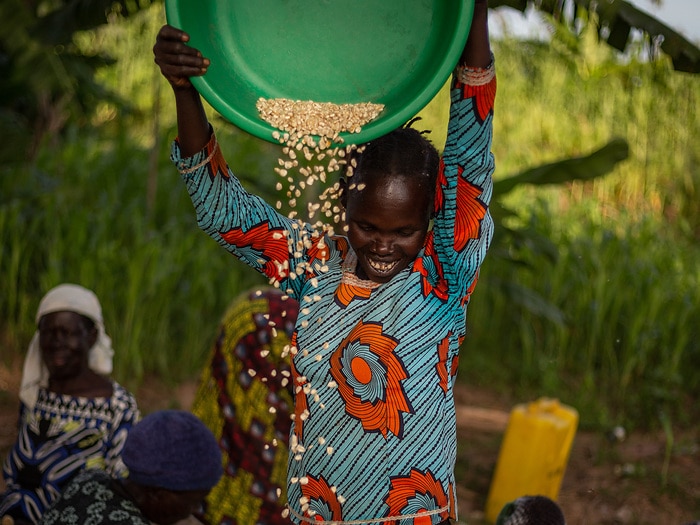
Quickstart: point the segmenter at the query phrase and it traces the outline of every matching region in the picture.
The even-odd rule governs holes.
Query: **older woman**
[[[115,476],[122,476],[125,468],[120,456],[128,432],[140,416],[134,396],[111,378],[113,348],[104,328],[101,306],[95,294],[84,287],[72,284],[62,284],[49,291],[40,302],[36,316],[37,330],[30,343],[24,365],[20,394],[20,404],[17,441],[5,460],[3,472],[7,488],[0,501],[0,516],[12,518],[15,523],[38,523],[44,512],[59,495],[64,486],[83,468],[100,468]]]

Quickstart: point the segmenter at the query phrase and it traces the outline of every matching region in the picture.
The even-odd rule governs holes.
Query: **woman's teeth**
[[[391,271],[394,267],[396,265],[396,261],[390,263],[377,261],[368,260],[369,266],[375,271],[379,273],[387,273]]]

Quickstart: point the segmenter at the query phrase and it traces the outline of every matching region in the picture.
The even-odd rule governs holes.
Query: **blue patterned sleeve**
[[[307,223],[286,217],[278,212],[263,199],[246,191],[228,166],[212,133],[212,139],[203,150],[188,158],[183,158],[176,140],[171,148],[171,159],[179,169],[193,203],[199,227],[232,254],[267,277],[270,283],[298,298],[306,282],[319,274],[322,267],[330,260],[339,258],[335,244],[330,238],[315,231]],[[318,265],[315,261],[324,261],[324,265]]]
[[[435,251],[451,295],[457,295],[467,302],[478,277],[478,271],[492,238],[493,224],[488,209],[492,193],[492,176],[495,164],[491,148],[496,82],[494,63],[486,69],[475,69],[460,67],[455,71],[451,95],[451,105],[447,139],[442,159],[436,201],[436,217],[434,225]]]
[[[121,456],[126,439],[130,430],[140,420],[140,414],[135,397],[120,385],[115,383],[112,401],[115,417],[107,445],[107,449],[105,457],[105,470],[111,475],[115,477],[121,477],[125,475],[127,470],[121,459]]]

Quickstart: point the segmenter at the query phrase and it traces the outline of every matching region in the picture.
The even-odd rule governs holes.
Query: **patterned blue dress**
[[[288,478],[288,507],[295,523],[397,523],[426,525],[457,518],[454,472],[456,453],[456,429],[453,390],[460,346],[466,334],[466,308],[492,236],[493,225],[488,210],[492,189],[493,156],[490,151],[496,82],[493,66],[483,69],[458,68],[451,93],[450,121],[438,179],[434,225],[414,263],[383,285],[358,279],[355,273],[356,258],[346,238],[312,230],[311,225],[286,218],[260,198],[245,191],[227,165],[213,136],[203,151],[183,159],[176,140],[170,155],[181,173],[194,205],[200,227],[233,255],[252,266],[301,303],[290,349],[292,385],[295,393],[295,413],[289,441]]]
[[[39,522],[43,513],[60,494],[65,485],[79,472],[86,468],[102,469],[114,476],[121,476],[126,470],[120,456],[129,430],[138,421],[139,413],[136,401],[132,394],[117,383],[113,381],[113,395],[109,398],[89,398],[60,395],[43,388],[39,390],[37,402],[33,410],[29,410],[25,404],[20,404],[19,429],[17,441],[4,462],[3,472],[7,487],[0,503],[0,515],[8,515],[35,523]]]

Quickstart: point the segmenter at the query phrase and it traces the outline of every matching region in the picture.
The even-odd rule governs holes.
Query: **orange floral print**
[[[460,169],[457,188],[457,207],[461,212],[457,214],[454,229],[455,238],[454,245],[455,251],[462,251],[470,239],[479,239],[481,224],[486,214],[487,207],[479,198],[482,193],[482,189],[468,182],[462,175],[462,170]]]
[[[447,179],[444,172],[445,167],[443,159],[441,157],[439,165],[439,169],[436,184],[435,200],[434,209],[436,213],[442,210],[444,206],[445,200],[444,193],[444,189],[447,185]]]
[[[439,360],[435,365],[437,374],[439,378],[439,385],[446,394],[448,391],[448,380],[449,372],[447,368],[448,353],[449,347],[449,340],[452,335],[451,331],[438,345],[438,352]]]
[[[288,252],[287,240],[281,229],[270,229],[268,222],[263,222],[245,232],[240,228],[235,228],[220,234],[224,241],[237,247],[243,251],[247,249],[252,250],[258,254],[258,259],[262,260],[260,269],[267,277],[279,280],[287,277],[289,270],[281,266],[280,262],[287,260]]]
[[[330,255],[330,250],[327,244],[321,243],[322,239],[318,238],[313,240],[311,245],[307,252],[308,257],[310,265],[317,263],[322,266],[328,262]]]
[[[391,488],[384,501],[389,507],[388,516],[398,516],[406,514],[414,514],[437,508],[448,506],[448,498],[441,483],[437,481],[430,471],[423,472],[412,469],[408,477],[392,477],[391,482]],[[432,517],[427,516],[414,519],[414,525],[430,525]],[[441,521],[447,519],[449,512],[447,509],[441,516]],[[385,525],[393,525],[394,521],[387,521]]]
[[[453,358],[450,371],[450,375],[452,378],[456,377],[458,370],[459,366],[459,355],[457,355]]]
[[[469,302],[471,294],[475,288],[478,281],[479,275],[479,270],[477,270],[475,274],[474,278],[467,291],[466,295],[462,298],[461,305],[464,306]]]
[[[309,507],[304,514],[310,518],[319,521],[342,521],[342,507],[335,491],[321,475],[317,478],[308,475],[308,483],[301,486],[303,496],[307,498]]]
[[[218,175],[220,175],[226,179],[229,179],[229,175],[228,166],[218,145],[218,142],[214,139],[207,144],[207,154],[212,156],[210,163],[208,163],[206,167],[210,178],[212,181]]]
[[[493,111],[497,85],[496,79],[484,85],[467,85],[457,82],[456,86],[463,90],[463,98],[467,99],[470,98],[475,98],[475,113],[480,122],[483,123],[489,114]]]
[[[292,388],[294,393],[295,399],[294,405],[295,407],[294,432],[299,440],[303,442],[304,432],[303,424],[306,418],[301,416],[308,413],[308,401],[304,392],[303,387],[307,380],[302,380],[298,372],[294,363],[294,359],[291,359],[291,375],[293,382]],[[297,348],[297,331],[293,332],[290,344],[291,348]]]
[[[383,334],[381,325],[376,323],[364,323],[361,319],[331,357],[331,373],[338,385],[339,392],[345,403],[346,413],[360,421],[365,431],[372,432],[381,432],[384,437],[390,432],[399,438],[403,438],[403,419],[401,414],[413,412],[401,383],[408,376],[403,364],[394,352],[397,343],[394,339]]]
[[[429,232],[425,242],[424,257],[416,259],[413,264],[412,271],[420,273],[422,278],[421,280],[422,292],[424,297],[433,294],[445,303],[448,297],[448,287],[443,274],[441,265],[440,265],[434,245],[434,236],[433,232]],[[426,263],[432,265],[433,273],[437,274],[437,281],[433,284],[434,277],[430,278],[431,271],[426,267]]]
[[[346,307],[355,299],[366,299],[370,297],[372,290],[367,288],[352,285],[352,284],[341,282],[334,294],[334,300],[339,306]]]

